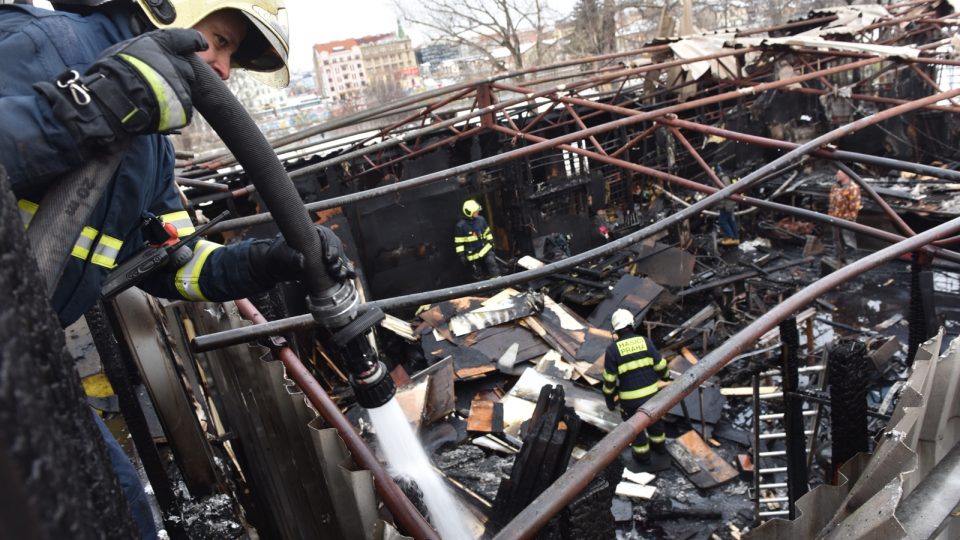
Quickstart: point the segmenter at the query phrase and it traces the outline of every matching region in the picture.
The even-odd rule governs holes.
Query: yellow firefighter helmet
[[[471,217],[482,209],[481,205],[471,198],[470,200],[465,201],[462,208],[463,214],[467,217]]]
[[[153,24],[159,28],[175,27],[180,28],[190,28],[209,15],[219,10],[234,9],[242,13],[250,23],[251,29],[233,57],[233,66],[248,70],[257,79],[272,86],[283,87],[289,83],[289,73],[287,65],[289,50],[289,35],[286,9],[282,0],[135,0],[137,4]]]

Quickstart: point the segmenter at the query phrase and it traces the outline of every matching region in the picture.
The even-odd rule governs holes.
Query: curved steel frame
[[[876,123],[943,99],[960,95],[960,89],[937,94],[888,109],[838,128],[796,148],[748,175],[735,184],[722,189],[696,184],[701,191],[712,192],[709,196],[657,223],[601,246],[534,270],[530,270],[481,282],[365,303],[368,308],[375,306],[385,310],[420,305],[431,302],[494,290],[544,277],[567,270],[596,258],[615,252],[651,236],[714,205],[724,199],[749,189],[769,174],[842,137]],[[314,326],[314,321],[311,315],[302,315],[251,327],[231,330],[197,337],[192,342],[193,349],[199,352],[244,342],[284,332]],[[802,211],[804,215],[836,225],[859,230],[864,226],[810,211]],[[792,210],[789,206],[743,197],[740,201]],[[890,237],[902,240],[900,236],[884,233]]]

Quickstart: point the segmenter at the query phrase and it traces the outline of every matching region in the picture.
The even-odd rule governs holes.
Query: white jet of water
[[[396,399],[392,399],[383,406],[367,410],[379,440],[381,449],[387,460],[389,470],[395,476],[403,476],[416,482],[423,494],[424,502],[428,510],[431,522],[444,540],[468,540],[472,538],[462,518],[463,511],[435,470],[415,434],[409,422]]]

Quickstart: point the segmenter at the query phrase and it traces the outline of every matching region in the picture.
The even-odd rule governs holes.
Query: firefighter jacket
[[[484,217],[478,216],[471,219],[465,218],[458,220],[455,229],[455,250],[458,256],[463,255],[470,262],[478,260],[482,258],[493,249],[493,235]]]
[[[131,4],[113,2],[86,16],[19,5],[0,5],[0,162],[7,170],[26,228],[36,211],[48,186],[60,175],[82,164],[94,149],[80,147],[67,129],[56,119],[47,101],[30,87],[37,81],[51,81],[66,70],[84,71],[106,47],[134,36],[129,25]],[[145,218],[156,217],[174,225],[182,238],[195,229],[183,207],[174,180],[174,150],[167,138],[159,135],[136,136],[73,247],[69,261],[51,302],[64,325],[72,323],[97,301],[105,277],[111,269],[143,248],[146,240],[141,226]],[[199,239],[193,246],[193,258],[184,267],[159,271],[137,285],[153,295],[176,299],[222,301],[248,296],[264,289],[251,276],[248,261],[250,242],[241,242],[228,247]]]
[[[605,395],[612,395],[619,391],[620,404],[623,409],[637,408],[658,391],[657,381],[667,375],[667,364],[650,340],[638,335],[630,329],[625,329],[618,332],[618,339],[606,349],[604,361],[603,385],[602,390]]]

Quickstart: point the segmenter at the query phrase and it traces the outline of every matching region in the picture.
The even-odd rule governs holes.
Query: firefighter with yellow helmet
[[[495,257],[492,233],[484,217],[480,216],[481,206],[476,200],[469,199],[462,205],[462,218],[456,223],[454,241],[455,251],[462,264],[466,265],[470,271],[473,279],[478,280],[500,276],[500,271]]]
[[[50,300],[63,326],[71,324],[96,303],[109,270],[134,256],[148,243],[159,244],[194,232],[194,225],[183,207],[174,180],[174,148],[164,135],[189,124],[192,114],[191,92],[196,78],[187,57],[195,54],[225,80],[233,67],[246,69],[265,82],[284,87],[288,82],[288,36],[284,4],[276,0],[53,0],[55,11],[23,4],[0,4],[0,163],[6,171],[24,223],[28,227],[53,180],[95,158],[121,139],[128,147],[101,200],[89,202],[94,206]],[[244,241],[225,246],[203,240],[191,242],[193,257],[181,266],[161,269],[139,283],[140,288],[159,297],[190,300],[226,301],[267,291],[278,283],[301,277],[303,256],[279,239]],[[141,538],[156,538],[157,534],[144,490],[124,453],[97,416],[93,415],[109,451],[107,456],[117,476]],[[346,280],[353,271],[341,256],[327,259],[331,275]],[[338,239],[327,229],[318,230],[326,251],[342,252]]]

